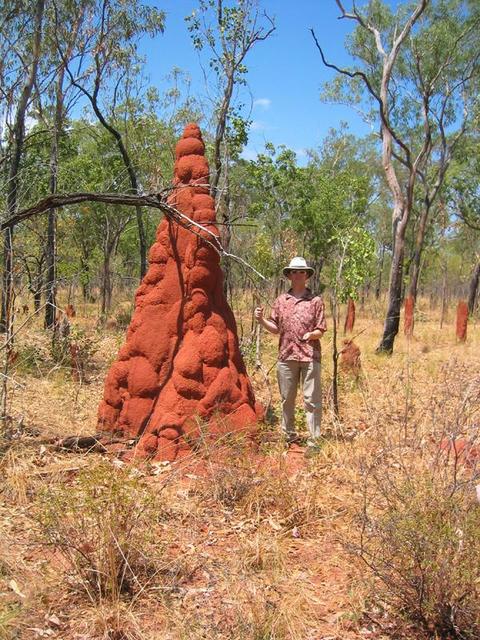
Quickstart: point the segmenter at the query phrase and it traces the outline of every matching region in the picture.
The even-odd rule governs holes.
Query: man
[[[302,257],[294,257],[288,266],[283,269],[283,274],[291,281],[291,287],[288,292],[281,295],[275,300],[269,320],[264,317],[262,307],[255,308],[255,316],[258,322],[270,332],[279,335],[279,351],[277,367],[277,376],[282,402],[282,430],[288,443],[297,441],[295,426],[295,401],[299,383],[303,382],[303,393],[309,434],[307,446],[314,446],[320,435],[321,429],[322,406],[320,368],[321,353],[319,340],[326,330],[325,309],[322,297],[313,295],[305,284],[314,271]]]

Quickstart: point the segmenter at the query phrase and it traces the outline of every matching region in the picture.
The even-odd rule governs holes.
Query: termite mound
[[[356,312],[354,300],[352,298],[348,298],[347,309],[344,326],[344,334],[351,333],[352,334],[355,322],[355,314]]]
[[[458,304],[457,308],[456,321],[456,337],[459,342],[465,342],[467,337],[468,313],[468,306],[465,301],[461,300]]]
[[[407,337],[411,337],[413,335],[414,323],[414,311],[415,301],[412,296],[408,296],[405,298],[404,315],[404,333]]]
[[[215,240],[209,233],[219,238],[214,203],[209,190],[209,168],[201,133],[197,125],[189,123],[176,146],[173,186],[168,202],[179,211],[205,228],[196,230],[197,235],[165,217],[157,228],[156,239],[149,252],[149,268],[136,293],[135,308],[124,343],[106,378],[103,399],[99,407],[99,429],[138,439],[134,455],[172,461],[189,453],[201,437],[220,437],[231,432],[244,432],[249,436],[255,435],[257,422],[261,415],[261,407],[255,403],[254,395],[239,348],[235,319],[223,293],[223,276],[218,253],[208,240]]]

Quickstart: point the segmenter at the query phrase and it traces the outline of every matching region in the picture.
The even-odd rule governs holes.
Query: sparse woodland
[[[313,82],[323,82],[320,100],[352,107],[370,124],[371,134],[358,138],[344,122],[300,161],[292,149],[268,143],[253,161],[243,157],[252,121],[245,104],[250,66],[279,27],[258,0],[197,0],[183,25],[198,53],[198,68],[171,70],[167,91],[150,85],[146,62],[140,53],[142,40],[150,37],[161,56],[163,31],[169,28],[163,3],[116,0],[6,0],[0,8],[0,183],[2,250],[0,337],[0,640],[55,638],[66,640],[150,640],[220,638],[233,640],[480,639],[480,329],[479,325],[480,241],[479,175],[480,6],[476,0],[369,1],[362,4],[336,1],[339,18],[353,27],[345,43],[352,65],[345,68],[332,58],[316,30],[304,30],[312,45],[308,67]],[[94,437],[105,378],[123,342],[134,308],[134,294],[147,269],[148,252],[163,216],[184,224],[168,203],[175,163],[175,144],[190,121],[201,126],[210,168],[210,189],[220,230],[224,293],[235,316],[240,347],[256,397],[267,410],[255,443],[231,436],[213,442],[205,436],[181,463],[122,459],[128,443],[112,441],[108,447]],[[322,341],[323,439],[315,455],[306,458],[300,445],[286,449],[279,434],[279,395],[275,378],[276,340],[254,324],[254,306],[269,307],[286,285],[281,270],[294,255],[303,255],[316,270],[311,287],[325,297],[328,330]],[[188,77],[205,77],[205,93],[194,94]],[[305,418],[299,398],[298,426]]]

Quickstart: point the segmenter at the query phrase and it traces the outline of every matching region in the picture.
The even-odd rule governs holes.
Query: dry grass
[[[82,477],[95,478],[99,463],[107,477],[129,473],[113,459],[103,460],[99,455],[61,454],[48,445],[49,437],[94,432],[96,412],[105,373],[122,340],[122,332],[96,328],[93,309],[78,309],[80,326],[96,338],[97,348],[84,385],[73,382],[68,366],[54,366],[49,360],[48,340],[39,324],[30,326],[19,336],[15,347],[29,357],[14,369],[9,401],[9,413],[20,428],[18,438],[0,461],[0,593],[0,639],[61,638],[67,640],[112,639],[153,640],[215,638],[257,640],[289,639],[420,638],[423,632],[395,614],[392,601],[382,595],[381,584],[358,557],[365,497],[365,469],[376,469],[369,479],[396,481],[406,469],[413,474],[428,460],[435,460],[440,440],[450,433],[474,438],[478,417],[479,327],[470,327],[466,345],[455,344],[452,314],[441,332],[435,314],[424,307],[411,342],[400,335],[391,359],[373,354],[382,328],[379,309],[370,308],[366,314],[359,310],[356,331],[365,330],[357,340],[363,353],[361,381],[341,380],[340,393],[341,422],[335,421],[329,408],[331,347],[328,333],[323,342],[323,374],[325,403],[323,447],[315,457],[306,461],[300,453],[286,453],[276,437],[277,426],[265,425],[260,450],[254,454],[240,443],[225,443],[220,450],[195,453],[189,468],[140,464],[134,468],[136,488],[156,504],[156,514],[139,527],[130,541],[145,558],[136,555],[128,589],[102,588],[93,599],[79,587],[78,566],[66,561],[60,547],[41,538],[37,516],[48,495],[56,519],[67,512],[68,497],[75,501],[63,526],[64,541],[78,540],[79,526],[108,545],[109,521],[98,518],[101,512],[83,507],[77,490]],[[275,339],[264,335],[262,360],[266,371],[275,364]],[[269,395],[262,373],[251,370],[257,396],[266,401]],[[273,369],[269,376],[275,404],[278,400]],[[374,510],[380,513],[385,505],[380,491]],[[118,556],[102,555],[101,562],[118,561]]]

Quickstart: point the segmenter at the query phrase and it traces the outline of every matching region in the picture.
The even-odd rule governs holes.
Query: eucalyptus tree
[[[291,221],[292,228],[304,235],[305,251],[316,264],[318,273],[325,268],[330,269],[329,262],[335,262],[338,248],[342,243],[342,233],[346,237],[351,226],[371,232],[374,228],[374,221],[370,212],[371,207],[377,198],[378,182],[376,176],[378,164],[378,155],[375,145],[369,137],[359,138],[349,133],[347,125],[343,125],[338,129],[330,129],[318,151],[311,151],[308,165],[303,169],[304,181],[308,186]],[[351,291],[351,297],[357,298],[357,291]]]
[[[468,298],[469,313],[473,314],[476,308],[480,277],[480,184],[479,180],[480,172],[480,139],[477,132],[473,135],[469,136],[457,151],[455,160],[447,182],[446,192],[454,214],[460,220],[471,240],[476,241],[477,249],[473,256],[473,263],[469,285]]]
[[[5,172],[6,218],[12,217],[17,213],[20,179],[19,175],[25,140],[27,114],[31,103],[42,51],[43,28],[45,0],[36,0],[34,3],[10,0],[3,4],[0,10],[0,19],[2,26],[2,41],[7,50],[2,61],[1,70],[2,82],[6,79],[7,92],[2,91],[3,109],[8,121],[11,112],[11,127],[8,133],[8,144],[5,157]],[[2,300],[0,322],[0,331],[4,332],[10,329],[13,279],[13,229],[6,229],[4,233],[3,258]]]
[[[47,232],[48,224],[47,219],[42,219],[33,223],[29,221],[25,224],[19,225],[15,231],[14,259],[15,287],[14,295],[28,291],[33,295],[34,307],[35,311],[39,311],[46,287],[47,241]],[[19,178],[19,205],[41,198],[49,189],[50,143],[50,132],[41,124],[35,124],[30,129],[23,148]],[[26,288],[24,286],[26,277]]]
[[[186,19],[195,49],[200,52],[206,47],[209,52],[209,67],[214,72],[217,84],[214,101],[214,123],[215,127],[213,161],[214,171],[210,182],[212,195],[217,198],[217,192],[228,155],[226,147],[226,133],[230,134],[231,142],[242,144],[245,140],[247,122],[240,117],[234,106],[234,91],[237,86],[245,85],[248,69],[245,63],[246,57],[256,44],[267,39],[275,29],[274,20],[265,11],[261,11],[258,0],[240,0],[236,2],[228,2],[224,0],[199,0],[198,7]]]
[[[413,288],[418,280],[418,269],[429,212],[442,184],[454,146],[467,127],[462,117],[469,100],[469,84],[477,72],[478,51],[471,49],[475,38],[476,17],[469,9],[469,4],[460,0],[423,0],[398,6],[395,14],[386,2],[371,0],[361,13],[354,3],[351,11],[346,10],[343,2],[337,0],[342,19],[352,20],[356,26],[346,46],[356,64],[349,69],[343,69],[327,61],[320,43],[315,39],[324,64],[337,71],[338,76],[327,92],[330,98],[349,102],[358,106],[367,103],[369,121],[379,123],[382,146],[382,163],[393,203],[392,222],[392,258],[387,310],[383,334],[377,351],[391,353],[399,327],[406,239],[411,223],[417,180],[421,179],[425,190],[425,206],[419,226],[414,261],[417,271],[413,279]]]
[[[412,138],[418,135],[413,125],[415,117],[423,135],[429,137],[430,145],[423,164],[418,171],[422,194],[419,220],[416,233],[409,289],[409,295],[416,301],[423,247],[433,207],[441,191],[449,168],[457,148],[474,123],[475,106],[480,75],[480,50],[478,46],[478,32],[480,28],[480,14],[466,12],[466,4],[457,0],[443,0],[428,7],[421,29],[410,38],[408,45],[402,53],[403,78],[405,83],[412,86],[410,109],[413,114],[401,129],[410,129]]]
[[[258,254],[264,262],[270,261],[269,271],[279,274],[286,255],[296,253],[304,254],[315,267],[316,279],[321,276],[326,265],[328,270],[341,242],[341,234],[346,233],[353,225],[366,231],[373,229],[369,212],[375,190],[373,172],[365,171],[361,141],[356,138],[331,133],[320,152],[311,152],[308,166],[299,166],[294,151],[282,146],[276,149],[272,144],[267,144],[266,151],[248,164],[249,169],[246,178],[250,193],[249,214],[258,226],[251,246],[258,249]],[[344,153],[346,144],[349,148],[350,153]]]
[[[86,99],[98,121],[113,138],[129,179],[130,185],[129,192],[138,195],[141,191],[136,163],[132,157],[127,137],[122,129],[118,111],[119,103],[124,103],[129,96],[133,81],[140,75],[143,62],[138,52],[138,44],[140,39],[145,36],[155,37],[164,31],[165,14],[155,7],[136,0],[91,0],[86,4],[84,20],[76,38],[76,46],[70,57],[63,43],[57,41],[58,51],[71,83]],[[147,260],[147,245],[142,210],[140,206],[136,206],[136,217],[138,230],[140,257],[140,276],[145,275]]]
[[[309,187],[305,180],[303,171],[297,164],[295,152],[283,146],[276,147],[270,143],[266,143],[265,152],[258,155],[256,159],[248,163],[245,178],[249,197],[248,214],[251,221],[255,223],[256,229],[251,242],[246,245],[250,248],[252,262],[262,273],[275,279],[277,290],[279,285],[278,278],[286,256],[300,251],[299,246],[304,239],[304,235],[292,234],[291,221],[294,213],[311,194],[306,191]]]
[[[47,3],[45,33],[46,52],[42,60],[46,75],[53,70],[54,76],[51,83],[38,96],[38,118],[51,133],[49,169],[50,176],[49,187],[50,193],[54,194],[58,191],[59,157],[60,138],[66,135],[65,128],[68,116],[78,97],[78,91],[72,91],[72,86],[66,77],[66,66],[78,44],[78,39],[89,4],[83,0],[64,0]],[[48,229],[46,242],[45,325],[48,329],[54,327],[56,315],[57,267],[57,211],[53,209],[48,212]],[[59,47],[63,53],[61,57],[59,54]]]
[[[79,206],[70,206],[65,214],[71,229],[71,235],[76,245],[81,283],[88,285],[90,265],[100,272],[100,296],[101,315],[104,319],[110,310],[114,283],[112,275],[112,262],[117,252],[121,236],[127,227],[135,221],[135,215],[131,208],[118,205],[109,206],[102,203],[86,203]],[[129,184],[121,157],[116,152],[116,145],[109,132],[98,124],[76,123],[74,133],[78,153],[65,162],[64,171],[69,173],[70,180],[74,180],[74,176],[81,176],[81,186],[85,191],[100,192],[107,190],[113,183],[120,189]],[[92,254],[99,256],[100,264],[91,264]],[[87,295],[88,286],[84,286]]]
[[[469,285],[468,298],[468,305],[469,313],[472,314],[476,311],[478,291],[480,280],[480,252],[476,255],[477,261],[472,272]]]

